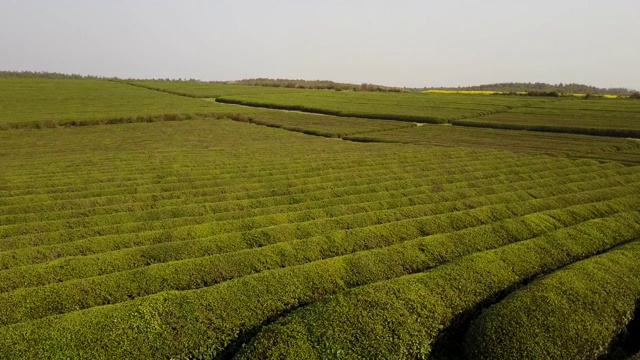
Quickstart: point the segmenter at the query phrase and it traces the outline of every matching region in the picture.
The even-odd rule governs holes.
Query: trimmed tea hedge
[[[511,294],[504,300],[483,313],[472,325],[466,338],[466,354],[473,359],[539,358],[570,359],[594,359],[606,354],[607,349],[617,335],[623,332],[627,324],[632,318],[637,305],[640,301],[640,240],[633,243],[577,263],[553,273]]]

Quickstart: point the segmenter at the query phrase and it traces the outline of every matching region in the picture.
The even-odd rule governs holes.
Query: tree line
[[[508,83],[503,83],[487,84],[475,86],[461,87],[452,87],[424,88],[423,90],[435,89],[440,90],[496,91],[504,93],[531,93],[532,95],[547,96],[554,96],[554,93],[559,96],[565,94],[606,94],[630,96],[638,92],[625,88],[600,88],[588,85],[572,83],[564,84],[565,83],[553,84],[538,82],[533,83],[513,82]]]
[[[244,85],[274,87],[312,89],[319,89],[341,91],[363,91],[386,92],[402,92],[406,89],[397,87],[389,87],[380,85],[364,83],[360,84],[341,83],[327,80],[303,80],[259,78],[247,79],[231,82],[229,83]]]

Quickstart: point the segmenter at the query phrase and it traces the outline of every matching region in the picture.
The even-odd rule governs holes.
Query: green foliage
[[[603,136],[629,138],[640,138],[640,129],[618,129],[596,128],[569,127],[540,125],[527,125],[508,123],[485,122],[474,120],[470,121],[460,120],[458,121],[453,121],[452,124],[457,126],[474,127],[499,129],[514,130],[522,130],[542,132],[563,133],[579,134],[584,135]]]
[[[29,278],[45,276],[60,281],[67,275],[77,279],[109,269],[112,275],[54,284],[45,287],[29,288],[0,295],[0,324],[7,324],[85,308],[91,306],[110,304],[169,290],[186,290],[210,285],[257,272],[289,266],[301,265],[305,263],[391,245],[413,239],[423,233],[461,232],[466,228],[473,227],[485,233],[487,220],[472,222],[469,218],[481,218],[490,213],[494,214],[493,220],[501,213],[512,215],[528,214],[538,210],[537,215],[564,217],[568,213],[579,212],[581,221],[596,215],[601,216],[609,215],[617,211],[633,209],[640,204],[632,198],[625,198],[603,201],[612,194],[625,191],[612,190],[607,194],[590,193],[586,199],[581,198],[589,192],[578,195],[563,196],[547,199],[543,205],[533,205],[541,201],[521,202],[518,208],[505,211],[503,204],[489,205],[472,210],[463,210],[462,203],[452,208],[460,210],[455,216],[449,213],[379,225],[364,226],[347,231],[336,231],[304,239],[297,239],[295,235],[286,240],[270,240],[257,246],[251,251],[234,251],[219,255],[209,256],[205,253],[187,252],[182,248],[180,253],[191,259],[178,262],[169,262],[175,252],[162,247],[153,252],[148,249],[142,249],[144,258],[134,262],[131,252],[126,252],[117,257],[98,257],[91,262],[65,264],[56,271],[40,268],[31,273],[8,273],[6,278],[13,278],[16,284],[28,286]],[[160,264],[127,272],[115,272],[124,269],[123,264],[130,262],[136,267],[146,263],[155,254]],[[413,263],[414,258],[402,262],[406,268],[420,267]],[[488,202],[491,197],[485,199],[467,199],[468,204]],[[595,200],[599,202],[589,204],[589,210],[584,204],[571,206],[566,205]],[[573,224],[576,218],[562,219],[564,226]],[[239,243],[235,249],[251,248],[251,244]],[[509,227],[513,242],[518,236],[513,227]],[[438,207],[446,212],[448,203],[439,203]],[[547,227],[546,217],[539,225],[542,230]],[[558,206],[567,206],[559,211],[547,210]],[[522,234],[531,235],[530,231],[521,227]],[[372,233],[376,235],[377,241],[371,241]],[[203,242],[196,249],[201,249],[207,244]],[[54,303],[49,302],[51,298],[60,299]],[[505,200],[516,198],[502,195]],[[526,217],[525,221],[530,221],[535,217]],[[372,277],[371,272],[361,276]],[[187,248],[194,247],[192,241]]]
[[[640,231],[640,213],[633,211],[583,223],[493,250],[472,254],[419,274],[411,275],[356,288],[295,311],[263,329],[244,350],[240,359],[272,358],[289,358],[301,348],[311,352],[304,358],[323,358],[339,356],[349,358],[427,358],[432,350],[432,345],[441,332],[452,324],[457,317],[473,312],[477,307],[530,278],[540,275],[636,238]]]
[[[637,263],[640,256],[640,240],[630,244],[577,263],[553,273],[515,292],[482,314],[472,325],[466,338],[467,353],[470,358],[485,359],[528,358],[549,358],[594,359],[604,355],[613,338],[621,333],[633,314],[640,297],[640,268]]]
[[[288,236],[304,236],[306,228],[328,230],[354,226],[349,219],[362,219],[369,223],[380,223],[386,218],[392,218],[393,213],[377,215],[373,210],[378,210],[407,207],[408,212],[401,216],[406,218],[420,216],[420,211],[434,213],[435,207],[416,205],[469,199],[482,194],[482,186],[489,186],[488,191],[496,191],[497,182],[492,178],[497,175],[512,183],[522,179],[526,183],[518,183],[516,189],[532,192],[535,186],[544,185],[542,192],[535,192],[538,197],[562,195],[565,188],[560,184],[580,182],[567,188],[585,191],[612,186],[610,178],[618,184],[636,181],[638,176],[634,169],[623,169],[612,171],[588,167],[566,171],[554,171],[549,174],[545,171],[566,166],[563,162],[538,166],[530,164],[526,171],[520,169],[522,162],[495,162],[495,158],[489,162],[507,167],[500,169],[492,169],[483,163],[476,163],[478,172],[468,166],[463,169],[467,172],[464,176],[456,175],[443,176],[437,172],[432,172],[431,177],[409,182],[391,182],[378,187],[375,183],[385,179],[379,175],[388,171],[392,166],[368,177],[364,183],[361,168],[356,168],[353,177],[359,178],[354,189],[349,187],[339,193],[322,191],[316,194],[311,190],[326,189],[327,183],[291,188],[309,200],[327,195],[352,194],[361,186],[366,193],[396,187],[418,187],[412,198],[401,201],[360,206],[360,210],[338,207],[343,215],[361,212],[366,214],[340,217],[340,213],[329,208],[323,209],[325,216],[339,217],[335,220],[325,219],[306,223],[293,229],[287,223],[303,220],[313,220],[302,213],[291,212],[283,216],[271,216],[276,210],[275,206],[286,204],[298,196],[271,199],[259,206],[270,215],[265,216],[255,211],[205,216],[208,211],[224,212],[224,209],[233,209],[235,201],[218,207],[206,206],[181,207],[180,214],[172,207],[163,215],[157,210],[139,213],[139,218],[132,219],[130,214],[96,217],[97,223],[92,224],[91,219],[82,218],[75,222],[66,217],[58,221],[49,221],[43,224],[32,222],[25,226],[6,226],[3,230],[8,237],[1,247],[5,250],[13,250],[0,254],[0,267],[5,268],[34,264],[66,256],[90,255],[96,253],[170,242],[190,240],[197,234],[209,241],[215,238],[216,242],[206,248],[214,249],[235,248],[242,243],[242,233],[250,231],[272,240],[281,239],[280,231]],[[265,201],[260,197],[273,195],[269,192],[246,192],[247,187],[243,185],[238,193],[244,200]],[[441,182],[446,183],[437,195],[420,195]],[[251,228],[246,227],[242,215],[252,218]],[[20,206],[19,211],[31,211],[44,208]],[[135,197],[136,201],[147,199],[161,200],[153,194],[149,197]],[[211,201],[215,199],[207,196],[203,199],[192,199],[188,202]],[[259,188],[267,180],[262,178],[253,186]],[[407,189],[399,192],[400,196],[411,194]],[[76,230],[67,230],[80,224],[85,226]],[[463,191],[469,186],[476,186],[474,191]],[[271,227],[266,234],[260,227]],[[456,191],[459,195],[449,195],[447,191]],[[296,209],[289,206],[282,210],[290,211]],[[325,201],[318,204],[327,206],[331,204]],[[183,254],[178,249],[174,248],[175,254]],[[365,199],[375,201],[369,194]],[[553,190],[545,187],[553,183]],[[183,197],[182,192],[172,196]],[[538,182],[527,180],[548,179]],[[59,207],[46,207],[50,211]],[[279,187],[278,182],[269,185]],[[585,173],[598,169],[596,173]],[[556,178],[564,174],[561,181]],[[508,188],[501,191],[515,191]],[[347,205],[343,199],[340,204]],[[548,178],[555,179],[552,183]]]
[[[93,79],[41,79],[49,74],[12,74],[0,80],[0,121],[0,196],[0,358],[193,358],[230,357],[268,324],[244,354],[278,354],[281,350],[293,357],[330,356],[402,357],[428,353],[442,329],[451,330],[486,304],[534,277],[639,236],[640,168],[619,163],[569,159],[576,156],[639,162],[640,144],[634,140],[575,135],[413,124],[413,120],[441,122],[469,117],[525,114],[503,123],[538,126],[543,118],[556,114],[567,127],[581,115],[587,128],[601,113],[601,130],[635,129],[617,118],[635,119],[632,100],[585,101],[529,97],[343,92],[182,81],[112,81]],[[221,97],[315,111],[404,121],[349,118],[217,103],[208,97]],[[334,141],[307,134],[361,141]],[[338,319],[335,329],[326,319]],[[342,324],[340,314],[351,320]]]
[[[457,125],[513,130],[522,130],[620,137],[640,137],[640,130],[635,121],[640,111],[633,102],[621,100],[585,104],[573,98],[549,101],[548,97],[558,97],[560,93],[553,91],[531,90],[526,94],[543,99],[522,98],[517,96],[491,97],[479,95],[425,94],[384,94],[349,92],[334,92],[280,88],[257,87],[214,83],[137,81],[130,84],[184,96],[214,98],[220,103],[272,109],[312,113],[335,116],[390,120],[437,124],[450,123]],[[307,129],[306,133],[326,136],[327,132]],[[290,130],[305,132],[304,126],[285,126]],[[256,123],[271,125],[268,121]]]
[[[461,126],[485,127],[509,130],[521,130],[619,137],[640,137],[640,109],[635,102],[627,100],[614,100],[584,103],[572,98],[552,101],[536,99],[535,102],[526,103],[531,100],[514,97],[489,97],[480,95],[424,94],[374,94],[313,92],[309,91],[287,94],[260,94],[225,96],[217,98],[217,102],[231,104],[338,116],[440,124],[445,123]],[[528,95],[540,97],[558,97],[557,93],[533,92]]]
[[[467,126],[486,127],[501,129],[539,131],[621,137],[640,137],[640,104],[633,101],[622,99],[584,102],[574,99],[567,99],[559,101],[554,101],[513,109],[505,112],[462,121],[453,121],[455,125]]]
[[[240,84],[231,84],[216,82],[184,81],[137,80],[125,80],[127,84],[186,97],[201,98],[217,98],[223,96],[233,95],[268,94],[286,94],[304,92],[304,89],[282,88],[244,85]]]
[[[165,357],[188,353],[196,357],[212,356],[223,349],[240,332],[258,325],[273,316],[354,286],[376,280],[376,273],[386,278],[399,276],[407,270],[399,258],[400,251],[355,254],[357,258],[339,257],[298,267],[289,267],[245,277],[195,291],[167,292],[108,307],[100,307],[0,328],[1,355],[12,358],[35,357],[55,353],[57,357],[99,356],[127,352],[129,358]],[[476,294],[468,293],[472,298],[484,295],[484,291],[496,291],[496,286],[506,286],[514,277],[512,267],[533,255],[544,252],[545,256],[538,256],[515,267],[520,276],[526,276],[526,271],[540,271],[539,266],[552,268],[571,258],[578,258],[603,247],[608,247],[638,233],[637,225],[640,214],[633,212],[587,222],[544,237],[506,246],[488,254],[480,253],[434,269],[433,275],[444,272],[445,277],[435,282],[428,281],[431,272],[390,282],[388,290],[376,289],[387,285],[373,285],[372,294],[383,296],[391,291],[414,291],[412,278],[428,287],[413,296],[413,300],[441,298],[442,291],[433,291],[449,283],[451,289],[486,289]],[[348,306],[357,316],[339,317],[343,319],[364,319],[359,325],[376,324],[383,317],[395,318],[386,309],[373,312],[376,307],[361,306]],[[384,349],[387,344],[381,341],[374,345],[363,338],[361,344],[345,350],[345,354],[370,347],[370,352]],[[338,308],[333,311],[314,312],[314,327],[324,326],[319,317],[347,315]],[[437,264],[444,258],[438,247],[423,246],[418,246]],[[548,253],[552,249],[538,244],[557,239],[571,246]],[[329,343],[338,346],[342,343],[322,330],[315,334],[325,334]],[[451,240],[446,240],[442,250],[451,252]],[[499,272],[488,277],[486,271],[497,267]],[[336,298],[350,298],[362,289]],[[594,238],[584,242],[585,230]],[[469,240],[475,250],[477,245],[474,235]],[[355,331],[369,333],[370,329],[365,326]],[[277,342],[287,344],[287,349],[296,349],[291,342]],[[429,328],[442,322],[433,319]],[[334,334],[348,335],[348,329]],[[37,343],[46,344],[52,348],[36,346]],[[381,335],[377,332],[369,334],[371,338]],[[386,347],[387,351],[393,351],[394,347]],[[465,301],[457,300],[459,307]],[[508,260],[508,264],[498,265]]]
[[[555,92],[561,94],[587,94],[585,93],[602,94],[629,95],[631,90],[623,88],[599,88],[592,86],[572,83],[566,84],[551,84],[538,82],[536,83],[504,83],[490,84],[475,86],[451,88],[434,88],[432,89],[455,90],[490,91],[494,91],[513,94],[525,92],[533,92],[544,93]]]
[[[416,125],[403,122],[384,120],[371,121],[366,119],[350,118],[292,112],[270,111],[263,111],[252,116],[242,116],[230,117],[234,120],[242,122],[249,122],[259,125],[263,125],[311,135],[332,138],[342,137],[365,133],[381,131],[388,131],[403,128],[413,127]]]
[[[389,92],[402,92],[404,88],[381,86],[382,85],[366,84],[357,85],[355,84],[341,83],[325,80],[317,80],[313,81],[305,80],[277,79],[258,78],[256,79],[246,79],[232,82],[233,84],[237,84],[255,86],[293,88],[325,90],[348,91],[366,91]]]
[[[500,149],[521,152],[530,152],[552,154],[561,154],[573,157],[589,158],[611,160],[634,164],[640,163],[640,144],[637,140],[594,136],[525,131],[513,131],[496,129],[458,126],[425,126],[415,128],[399,129],[394,131],[374,132],[344,136],[347,140],[363,142],[379,142],[439,146],[461,146],[484,149]]]
[[[71,77],[69,79],[30,77],[25,74],[25,77],[0,79],[0,103],[5,111],[0,116],[0,128],[5,130],[13,128],[52,128],[62,126],[81,126],[143,122],[180,121],[207,118],[218,118],[229,117],[235,120],[278,127],[307,134],[329,137],[337,137],[360,133],[394,129],[408,126],[407,124],[390,121],[373,122],[357,119],[348,119],[307,114],[297,114],[259,109],[252,109],[218,104],[214,102],[179,97],[175,94],[198,99],[199,96],[182,92],[183,88],[198,94],[202,91],[218,91],[222,94],[251,93],[265,88],[215,83],[152,81],[112,81]]]
[[[283,110],[308,112],[336,116],[391,120],[440,124],[456,119],[480,116],[503,111],[535,102],[545,100],[517,97],[491,97],[480,95],[422,94],[414,93],[402,93],[398,94],[349,92],[335,92],[307,90],[283,94],[272,93],[256,94],[227,95],[217,98],[217,102],[224,103]]]
[[[560,93],[559,93],[555,91],[545,91],[529,90],[531,91],[527,91],[526,94],[528,96],[535,96],[554,97],[560,97]]]
[[[0,79],[105,79],[105,78],[96,76],[73,74],[67,74],[51,72],[39,71],[0,71]]]
[[[86,79],[19,79],[0,79],[0,117],[0,124],[5,128],[48,128],[60,126],[75,126],[88,125],[189,119],[203,117],[195,114],[210,114],[226,111],[219,105],[196,100],[178,97],[134,87],[114,81]]]
[[[3,272],[0,289],[7,290],[25,286],[33,286],[77,278],[80,273],[84,277],[125,270],[150,263],[190,258],[243,249],[248,246],[246,240],[260,234],[263,244],[293,240],[297,237],[308,235],[293,230],[291,226],[282,225],[265,229],[258,229],[240,233],[223,234],[213,237],[206,237],[195,240],[187,240],[196,233],[194,229],[176,229],[170,232],[164,231],[156,231],[158,245],[141,246],[142,237],[123,234],[92,239],[95,251],[113,249],[109,243],[117,239],[120,245],[123,237],[136,241],[136,248],[99,255],[66,259],[52,263],[27,267],[23,266]],[[499,191],[503,193],[495,198],[499,201],[511,201],[516,198],[525,199],[529,196],[542,197],[565,194],[567,190],[585,191],[610,186],[612,181],[617,185],[621,182],[632,181],[633,177],[625,176],[622,171],[587,173],[597,169],[592,167],[584,167],[581,172],[568,175],[569,171],[557,171],[537,173],[539,180],[497,186],[494,180],[490,180],[492,173],[487,173],[487,180],[471,182],[476,188],[465,190],[459,186],[455,186],[456,191],[441,191],[436,195],[418,196],[423,191],[427,191],[433,186],[426,183],[423,189],[412,193],[407,190],[397,191],[395,196],[412,195],[411,200],[374,203],[364,207],[368,210],[380,209],[414,203],[418,201],[427,203],[467,198],[462,205],[485,203],[491,197],[481,197],[474,200],[473,196]],[[26,248],[6,253],[5,264],[16,264],[16,258],[32,261],[39,258],[30,255],[37,249]],[[341,203],[342,207],[335,207],[336,211],[329,207],[324,207],[323,212],[331,216],[354,212],[345,206],[345,197],[330,202],[324,201],[313,205],[321,207]],[[606,195],[626,191],[615,187],[603,191],[587,192],[591,195],[583,199],[589,201],[602,199]],[[68,245],[57,246],[55,253],[59,256],[77,249],[79,244],[90,245],[88,241],[75,242]],[[284,210],[291,210],[291,206],[262,208],[263,212],[275,212],[279,209]],[[290,221],[306,218],[303,212],[295,217],[289,217]],[[257,213],[255,209],[250,212],[231,213],[238,216]],[[562,182],[567,186],[559,186],[559,182],[552,180],[562,175]],[[374,200],[368,195],[364,197],[353,197],[351,201],[362,199]],[[336,225],[347,226],[346,218],[342,218]],[[332,223],[324,220],[322,230],[327,231],[327,225]],[[571,201],[577,201],[581,198],[570,194]],[[585,183],[586,178],[601,179]],[[553,189],[543,187],[555,183]],[[522,193],[513,192],[516,188]],[[146,233],[153,237],[155,233]],[[376,217],[368,217],[375,221]],[[483,183],[490,186],[482,187]]]

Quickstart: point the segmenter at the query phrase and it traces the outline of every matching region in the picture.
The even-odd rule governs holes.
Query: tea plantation
[[[630,100],[535,99],[511,96],[357,93],[186,82],[35,79],[0,79],[0,300],[0,359],[613,359],[638,358],[640,330],[640,143],[637,138],[610,136],[606,131],[637,130],[638,107]],[[544,125],[549,113],[569,127],[583,127],[579,113],[605,113],[603,117],[585,115],[585,127],[603,129],[603,134],[580,134],[456,126],[454,119],[487,123]]]

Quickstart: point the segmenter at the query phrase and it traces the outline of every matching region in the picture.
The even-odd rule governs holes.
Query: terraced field
[[[577,126],[613,129],[640,129],[640,102],[632,100],[579,100],[575,99],[559,102],[550,102],[512,110],[508,114],[511,118],[508,122],[522,122],[527,124],[550,125],[561,123],[568,126]],[[499,121],[500,116],[492,115],[484,119]]]
[[[217,98],[218,102],[258,107],[299,111],[340,116],[442,124],[449,123],[458,126],[504,129],[634,138],[640,138],[640,103],[635,100],[580,100],[572,98],[539,98],[523,96],[491,96],[481,95],[400,93],[396,94],[374,93],[345,93],[322,91],[303,91],[295,93],[281,94],[276,93],[222,96]]]
[[[217,102],[263,108],[297,111],[335,116],[404,121],[423,123],[450,123],[460,126],[515,130],[521,130],[605,136],[640,138],[640,102],[628,99],[614,99],[586,100],[569,97],[553,98],[518,96],[494,96],[466,94],[343,92],[245,86],[218,83],[155,81],[129,81],[130,84],[182,96],[198,98],[215,98]]]
[[[230,95],[248,95],[271,94],[284,94],[297,93],[307,91],[302,89],[278,88],[271,87],[239,85],[222,83],[190,81],[174,81],[152,80],[132,80],[125,83],[133,85],[188,97],[201,98],[215,98]]]
[[[420,123],[446,123],[452,120],[476,117],[504,111],[517,107],[557,100],[511,96],[455,95],[411,93],[386,93],[342,92],[315,90],[307,90],[283,94],[271,93],[240,95],[224,95],[215,99],[219,102],[269,108],[301,111],[339,116],[419,122]]]
[[[458,125],[475,126],[555,132],[566,132],[599,135],[640,138],[640,101],[619,99],[611,100],[593,100],[563,99],[563,100],[530,105],[526,107],[515,108],[505,112],[483,116],[476,119],[454,122]]]
[[[438,125],[426,125],[412,128],[400,128],[394,131],[369,132],[365,134],[355,134],[343,137],[348,140],[364,142],[383,142],[413,144],[435,146],[460,146],[485,149],[500,149],[519,152],[529,152],[561,155],[573,157],[608,160],[612,160],[632,164],[640,164],[640,139],[624,139],[612,137],[526,131],[492,129]]]
[[[195,114],[209,114],[221,109],[214,104],[139,88],[125,84],[103,80],[43,79],[0,79],[0,129],[27,127],[55,127],[61,125],[87,125],[109,123],[182,119],[196,117]],[[181,117],[175,116],[178,114],[190,115]]]
[[[640,345],[634,335],[624,334],[625,327],[635,316],[636,328],[640,310],[636,310],[640,292],[640,281],[638,261],[640,257],[640,238],[630,244],[566,267],[515,292],[475,321],[467,337],[467,350],[479,358],[526,358],[539,354],[549,358],[568,357],[572,358],[589,357],[595,358],[602,355],[603,350],[610,346],[611,334],[623,333],[611,349],[609,358],[624,358],[624,353],[640,352]],[[508,343],[496,335],[504,332],[513,334]],[[544,313],[535,315],[539,308],[548,308]],[[537,336],[541,341],[533,342],[526,340]]]
[[[218,104],[214,101],[206,101],[173,94],[155,86],[166,84],[167,88],[172,88],[171,84],[178,89],[186,88],[196,94],[200,91],[220,91],[224,93],[241,92],[245,93],[269,88],[209,83],[149,81],[130,82],[139,86],[132,86],[127,83],[102,80],[0,79],[0,105],[3,110],[0,114],[0,131],[15,128],[53,128],[61,126],[81,126],[143,122],[182,121],[196,119],[230,117],[237,120],[315,135],[330,137],[339,137],[375,131],[383,131],[414,126],[403,122],[389,121],[373,121],[303,113],[295,113],[240,106]],[[152,91],[139,85],[148,86],[163,91]]]
[[[310,90],[251,86],[188,81],[175,82],[170,81],[147,80],[143,81],[127,81],[128,84],[187,97],[213,99],[221,103],[241,105],[252,107],[295,111],[355,118],[380,119],[426,123],[444,123],[459,119],[471,118],[498,113],[534,104],[541,106],[546,103],[560,101],[556,99],[509,96],[499,96],[444,94],[357,92],[341,92],[322,90]]]
[[[240,122],[244,122],[292,131],[306,134],[331,138],[341,138],[354,135],[361,135],[366,133],[395,130],[406,128],[415,128],[417,124],[399,121],[385,120],[377,120],[373,121],[369,119],[349,118],[292,111],[282,111],[248,107],[230,104],[224,106],[228,117]],[[206,101],[214,101],[210,99]]]
[[[120,83],[104,82],[110,85],[145,92],[144,98],[175,97],[176,114],[196,114],[201,106],[214,111],[176,121],[33,129],[8,128],[0,134],[0,358],[5,359],[218,359],[431,358],[435,359],[574,358],[623,358],[636,356],[640,294],[640,165],[639,145],[635,140],[561,134],[494,130],[285,112],[214,103]],[[97,111],[90,102],[80,117]],[[61,96],[58,107],[74,98]],[[161,101],[159,107],[169,106],[175,100]]]

